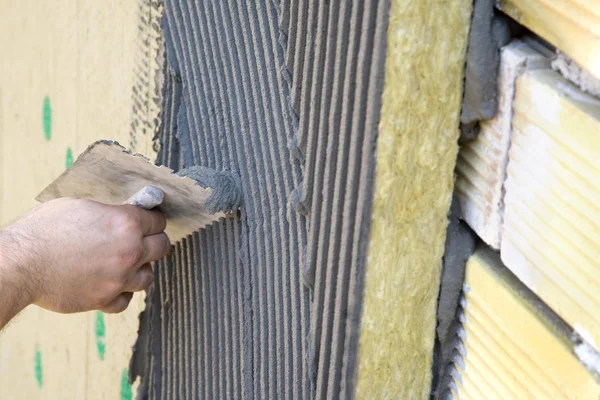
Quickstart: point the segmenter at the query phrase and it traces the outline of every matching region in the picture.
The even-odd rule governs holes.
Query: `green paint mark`
[[[73,163],[73,155],[72,150],[69,146],[67,149],[66,156],[66,167],[67,169],[70,168]]]
[[[98,310],[96,314],[95,328],[95,332],[97,349],[100,360],[104,360],[106,347],[105,339],[106,331],[105,327],[104,314]]]
[[[38,346],[37,345],[35,350],[34,367],[34,371],[37,384],[39,388],[41,388],[43,384],[43,378],[42,357],[41,352]]]
[[[43,127],[46,140],[50,141],[52,134],[52,112],[50,100],[48,96],[45,96],[43,102]]]
[[[132,388],[130,384],[129,383],[128,374],[128,370],[126,367],[123,371],[121,381],[121,400],[131,400],[133,396],[132,395]]]

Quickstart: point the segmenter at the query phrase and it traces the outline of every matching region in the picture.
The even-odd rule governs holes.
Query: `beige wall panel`
[[[0,30],[0,162],[0,225],[21,215],[36,204],[34,198],[46,185],[63,172],[69,163],[92,142],[99,139],[114,139],[127,146],[130,142],[133,101],[132,90],[140,68],[160,69],[158,64],[148,67],[145,63],[156,62],[156,57],[137,48],[149,29],[139,29],[141,11],[150,14],[147,2],[131,0],[48,2],[28,1],[17,2],[1,1]],[[106,357],[99,361],[97,347],[96,312],[65,316],[30,307],[26,310],[0,334],[0,399],[121,398],[123,371],[127,368],[132,346],[137,335],[138,313],[143,307],[143,294],[137,294],[127,312],[118,316],[106,316],[104,335]],[[153,131],[137,139],[136,150],[154,158],[151,142]],[[39,385],[35,366],[40,365],[42,379]],[[156,105],[144,115],[159,112]]]

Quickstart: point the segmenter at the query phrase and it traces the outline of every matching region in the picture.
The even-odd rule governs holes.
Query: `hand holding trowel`
[[[38,195],[37,200],[43,202],[62,197],[70,197],[95,200],[107,204],[131,204],[146,209],[158,208],[165,216],[167,220],[166,232],[173,244],[211,223],[239,209],[242,201],[239,178],[232,173],[219,171],[197,166],[184,169],[176,174],[169,168],[154,165],[141,155],[132,154],[116,142],[98,141],[88,147],[72,166]]]

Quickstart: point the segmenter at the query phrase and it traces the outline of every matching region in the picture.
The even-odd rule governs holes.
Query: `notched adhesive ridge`
[[[454,385],[453,379],[461,380],[460,373],[456,368],[457,363],[462,364],[462,357],[466,356],[461,336],[465,320],[464,307],[466,303],[462,289],[464,285],[466,264],[469,259],[474,252],[477,242],[477,237],[464,222],[460,220],[461,216],[460,204],[457,198],[453,197],[450,211],[443,257],[440,290],[438,299],[437,314],[436,341],[434,353],[432,393],[434,399],[441,399],[452,398],[449,385]]]
[[[242,206],[242,199],[241,182],[239,176],[235,173],[227,171],[217,171],[210,168],[199,166],[192,166],[181,170],[175,174],[179,176],[192,178],[200,186],[206,188],[212,188],[213,192],[204,204],[206,209],[209,213],[226,212],[235,212]]]

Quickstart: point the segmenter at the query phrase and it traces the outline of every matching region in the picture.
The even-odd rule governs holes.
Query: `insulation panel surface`
[[[600,78],[600,3],[594,0],[500,0],[498,4],[500,9],[518,22],[534,32],[571,57],[581,66],[593,74],[596,78]]]
[[[502,264],[496,252],[486,248],[479,248],[467,264],[464,306],[464,325],[462,355],[457,357],[454,394],[460,399],[597,399],[600,395],[600,385],[576,357],[570,337],[572,330],[552,313],[541,301],[526,288]]]
[[[146,375],[150,398],[217,397],[268,398],[333,398],[350,396],[354,389],[362,288],[370,226],[376,139],[381,103],[388,11],[388,1],[274,2],[267,0],[250,3],[173,0],[165,2],[166,68],[159,162],[172,168],[194,165],[237,171],[241,177],[244,204],[237,219],[218,222],[181,242],[172,256],[157,268],[158,278],[152,293],[150,347],[151,356]]]
[[[441,266],[447,222],[453,188],[453,172],[456,160],[459,118],[463,87],[463,72],[472,1],[449,2],[396,0],[391,2],[383,102],[377,149],[377,167],[372,230],[370,239],[360,343],[357,398],[388,398],[427,399],[431,388],[431,364],[435,336],[436,310]]]
[[[456,170],[456,185],[455,192],[460,202],[463,218],[479,236],[482,240],[495,249],[500,248],[502,226],[504,210],[504,186],[512,126],[513,112],[512,108],[517,78],[526,71],[532,69],[549,68],[549,61],[544,57],[522,41],[517,40],[502,48],[498,82],[499,97],[497,114],[493,119],[481,122],[481,130],[476,139],[462,145],[459,153]]]
[[[514,105],[513,129],[506,182],[505,211],[501,250],[503,262],[529,287],[557,313],[583,336],[589,337],[597,349],[600,342],[600,303],[598,299],[600,263],[600,193],[600,101],[582,92],[555,71],[529,71],[518,80]]]

